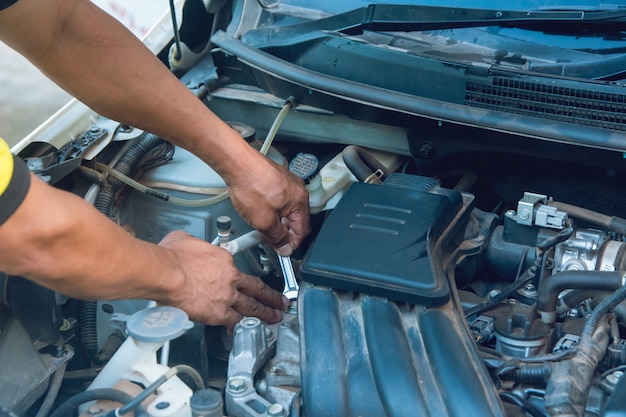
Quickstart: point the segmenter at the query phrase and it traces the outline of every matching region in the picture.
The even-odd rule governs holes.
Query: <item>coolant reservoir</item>
[[[165,342],[175,339],[193,327],[193,322],[189,321],[187,314],[183,311],[174,307],[158,306],[139,311],[129,316],[121,314],[115,314],[111,320],[111,324],[118,323],[125,323],[126,332],[129,336],[107,364],[91,384],[89,389],[104,388],[110,388],[118,381],[139,364],[145,364],[156,365],[156,352]]]

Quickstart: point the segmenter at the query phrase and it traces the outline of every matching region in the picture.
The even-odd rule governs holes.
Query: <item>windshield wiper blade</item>
[[[395,5],[374,4],[317,20],[284,27],[265,28],[249,32],[245,37],[248,42],[287,39],[317,31],[331,31],[354,35],[360,34],[364,31],[417,31],[490,26],[515,27],[554,24],[596,25],[611,26],[623,31],[626,23],[626,9],[589,11],[579,10],[540,10],[518,11],[491,9],[460,8],[431,6]]]

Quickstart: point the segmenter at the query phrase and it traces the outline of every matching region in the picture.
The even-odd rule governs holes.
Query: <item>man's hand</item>
[[[243,273],[235,267],[232,256],[226,250],[190,236],[184,232],[178,231],[169,234],[158,244],[175,252],[180,271],[184,277],[180,290],[169,294],[167,300],[156,300],[162,304],[171,305],[185,310],[192,320],[213,325],[224,325],[231,328],[245,316],[253,316],[270,323],[278,322],[282,317],[282,310],[288,306],[289,302],[284,296],[269,287],[258,278]]]
[[[240,175],[228,183],[232,202],[243,219],[265,235],[271,245],[283,256],[289,256],[309,232],[309,204],[308,193],[305,188],[302,180],[287,170],[259,154],[255,161],[249,161],[248,169],[244,175]]]

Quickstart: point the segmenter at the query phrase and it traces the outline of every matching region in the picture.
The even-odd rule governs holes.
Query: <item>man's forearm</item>
[[[55,82],[96,111],[110,118],[154,133],[188,149],[213,167],[228,181],[235,170],[242,169],[245,158],[252,151],[238,135],[216,116],[199,100],[134,36],[125,27],[87,0],[22,0],[0,13],[0,37],[39,67]]]
[[[70,296],[86,299],[141,298],[165,300],[181,288],[181,272],[175,268],[176,260],[175,255],[166,249],[134,238],[81,199],[71,194],[48,186],[33,176],[30,190],[25,200],[9,220],[0,227],[0,264],[5,272],[14,275],[21,275],[50,288]]]

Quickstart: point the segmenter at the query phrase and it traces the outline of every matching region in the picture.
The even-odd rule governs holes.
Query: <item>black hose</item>
[[[82,405],[91,401],[106,400],[124,404],[130,402],[133,398],[128,394],[122,391],[110,388],[105,388],[101,389],[95,389],[82,392],[72,397],[56,409],[49,417],[66,417],[73,416],[76,410]],[[148,417],[148,415],[143,407],[139,404],[135,409],[135,417]]]
[[[562,290],[569,289],[584,289],[607,290],[615,290],[622,285],[622,277],[623,273],[619,271],[562,271],[547,277],[542,281],[539,290],[537,301],[537,310],[541,313],[548,313],[548,316],[552,315],[556,315],[556,308],[558,296]],[[554,322],[548,318],[547,321]]]
[[[342,152],[343,161],[349,169],[360,182],[377,183],[381,183],[389,174],[387,170],[373,155],[362,148],[354,145],[349,145]]]
[[[125,175],[130,176],[136,168],[138,164],[142,159],[150,150],[164,142],[164,140],[153,134],[147,133],[132,146],[120,159],[114,166],[115,169]],[[108,217],[110,217],[115,201],[116,194],[123,184],[119,180],[109,177],[105,183],[101,188],[94,204],[96,208]]]
[[[84,347],[87,354],[92,360],[96,359],[98,351],[97,324],[97,302],[93,301],[80,301],[80,308],[79,312],[80,322],[80,338],[81,342]]]
[[[590,210],[569,204],[556,201],[549,201],[548,205],[553,206],[559,210],[566,211],[571,216],[616,233],[622,235],[626,235],[626,220],[615,216],[606,215]]]
[[[510,379],[518,382],[532,384],[546,384],[551,376],[552,368],[549,363],[525,363],[520,365],[510,373]]]

